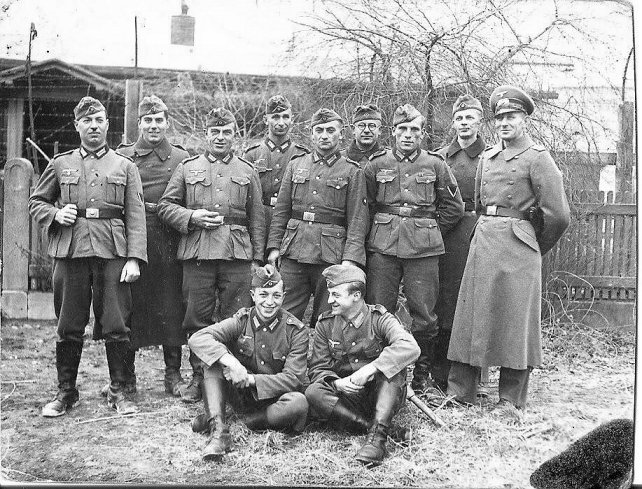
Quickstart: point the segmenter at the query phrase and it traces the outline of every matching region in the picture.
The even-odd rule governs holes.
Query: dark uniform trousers
[[[183,260],[183,296],[187,305],[183,326],[188,336],[201,329],[212,324],[216,303],[215,289],[217,290],[221,308],[220,314],[224,318],[231,317],[239,308],[252,306],[252,300],[249,292],[251,285],[251,266],[249,261],[231,260],[192,260]]]
[[[302,320],[310,298],[310,294],[314,294],[313,307],[313,311],[320,313],[324,312],[329,309],[328,302],[328,292],[325,279],[322,275],[323,270],[332,264],[328,263],[316,264],[303,263],[284,257],[281,262],[280,272],[285,284],[296,284],[296,287],[292,287],[288,290],[284,300],[283,307],[294,315],[299,319]],[[311,322],[313,326],[316,321],[314,316]]]
[[[452,360],[448,380],[448,395],[455,395],[457,400],[465,403],[472,404],[476,403],[477,390],[481,374],[481,368],[458,362]],[[506,367],[500,367],[499,390],[499,398],[508,400],[517,407],[522,409],[526,406],[527,400],[527,393],[531,368],[520,370],[513,369]]]
[[[58,341],[73,341],[82,343],[85,328],[89,320],[89,313],[92,296],[95,319],[94,339],[104,338],[106,342],[129,341],[129,323],[131,312],[132,298],[129,284],[120,282],[121,272],[126,262],[124,258],[105,259],[96,257],[89,258],[55,259],[53,273],[54,308],[58,323]]]

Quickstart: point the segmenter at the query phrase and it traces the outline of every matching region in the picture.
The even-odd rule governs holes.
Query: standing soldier
[[[230,449],[232,444],[225,414],[226,401],[233,405],[245,425],[251,430],[274,429],[288,429],[296,433],[302,432],[307,418],[308,404],[302,391],[306,379],[307,355],[309,340],[309,330],[291,314],[281,308],[283,301],[283,284],[279,272],[269,264],[264,267],[257,268],[252,277],[251,294],[255,307],[241,309],[232,317],[198,331],[190,338],[189,347],[206,365],[203,389],[205,413],[197,416],[192,423],[193,432],[209,432],[209,438],[202,457],[207,461],[221,456]]]
[[[345,152],[346,158],[356,161],[363,168],[372,154],[381,150],[380,143],[382,118],[380,109],[375,104],[359,105],[354,109],[352,121],[352,128],[354,135],[354,139],[349,147]]]
[[[42,415],[46,417],[61,416],[78,402],[79,396],[76,381],[83,344],[84,330],[89,320],[90,305],[92,301],[95,315],[94,339],[104,338],[110,378],[106,402],[121,415],[138,411],[124,388],[129,377],[126,360],[130,348],[129,325],[132,303],[130,284],[139,278],[139,262],[147,261],[145,223],[141,180],[135,164],[129,159],[114,152],[105,145],[109,123],[105,109],[101,102],[91,97],[83,97],[74,110],[74,125],[80,136],[81,147],[56,156],[45,169],[29,201],[31,215],[48,230],[49,242],[48,252],[54,259],[53,279],[54,307],[58,322],[56,350],[56,363],[58,378],[58,392],[54,400],[43,406]]]
[[[292,125],[292,111],[290,102],[281,95],[275,95],[269,99],[266,105],[266,113],[264,120],[268,128],[268,134],[265,140],[249,147],[246,151],[245,158],[253,164],[260,177],[266,219],[266,237],[268,233],[273,211],[286,167],[293,156],[309,153],[308,149],[301,145],[292,142],[290,138],[290,132]]]
[[[396,148],[373,154],[365,169],[368,188],[368,201],[374,216],[368,242],[368,273],[367,302],[374,304],[380,304],[390,311],[395,311],[400,283],[402,279],[409,312],[412,319],[411,330],[421,349],[421,354],[415,366],[415,375],[412,386],[418,393],[431,387],[430,370],[434,355],[435,338],[437,334],[437,318],[434,312],[439,286],[439,256],[445,252],[442,236],[454,227],[463,214],[463,204],[456,181],[448,166],[439,154],[418,149],[425,134],[423,117],[414,106],[407,104],[397,108],[393,121]]]
[[[433,379],[442,391],[446,393],[449,366],[447,354],[453,318],[459,290],[468,252],[470,237],[477,219],[474,209],[474,199],[475,177],[479,156],[485,148],[485,143],[479,132],[483,110],[479,100],[466,93],[457,99],[452,109],[453,125],[457,137],[448,145],[438,151],[450,168],[457,181],[464,204],[464,216],[451,231],[443,235],[445,254],[440,256],[439,263],[440,290],[435,311],[438,319],[439,332],[436,343],[434,364],[431,373]]]
[[[312,326],[322,308],[327,308],[327,291],[321,273],[329,265],[343,263],[365,264],[364,242],[368,217],[367,211],[365,181],[363,172],[357,163],[342,156],[338,148],[343,125],[341,117],[332,110],[323,107],[313,115],[311,123],[312,153],[293,158],[284,175],[284,180],[279,193],[268,240],[268,261],[274,265],[281,256],[281,271],[285,285],[285,297],[284,308],[302,320],[310,295],[314,294]]]
[[[186,159],[178,165],[158,205],[158,216],[182,234],[178,247],[177,258],[183,262],[183,293],[186,309],[183,326],[188,336],[211,324],[216,302],[215,292],[218,291],[222,318],[231,317],[239,308],[251,305],[250,288],[251,269],[263,258],[265,240],[264,229],[264,212],[258,175],[249,162],[232,154],[232,146],[236,133],[236,124],[233,114],[227,109],[217,108],[208,117],[206,133],[208,148],[205,154]],[[184,402],[196,402],[201,399],[201,385],[203,378],[203,364],[190,352],[193,375],[190,383],[181,394]]]
[[[392,425],[392,419],[403,404],[406,394],[406,367],[416,360],[420,352],[418,345],[397,319],[380,305],[367,305],[364,300],[366,281],[365,273],[357,267],[349,265],[333,265],[322,272],[327,281],[331,311],[322,314],[315,332],[309,369],[311,384],[306,390],[306,397],[315,416],[337,427],[356,433],[369,433],[368,439],[355,456],[358,461],[370,465],[380,464],[385,455],[385,445],[388,434],[401,441],[407,441],[405,429]]]
[[[142,180],[148,239],[147,243],[148,265],[141,270],[141,277],[132,287],[133,304],[131,342],[133,348],[151,345],[163,345],[165,369],[165,393],[180,397],[181,377],[181,345],[185,343],[185,334],[181,326],[184,315],[184,309],[181,292],[182,269],[176,257],[180,234],[159,220],[157,213],[157,204],[178,164],[190,155],[182,147],[170,144],[166,137],[169,124],[167,107],[161,99],[153,95],[142,99],[138,108],[139,139],[134,143],[119,146],[120,153],[133,159],[137,166]],[[134,372],[135,350],[131,350],[129,362],[131,366],[130,371]],[[135,391],[136,377],[132,376],[128,386]]]
[[[501,141],[483,153],[477,171],[475,194],[475,210],[480,217],[474,230],[454,318],[448,358],[452,361],[448,381],[448,394],[465,403],[474,403],[481,368],[500,365],[499,400],[493,412],[509,421],[519,421],[526,403],[530,369],[541,364],[541,256],[550,250],[568,226],[570,215],[561,173],[545,148],[534,143],[525,131],[527,119],[534,109],[533,100],[517,87],[501,86],[494,90],[490,98],[490,106],[495,115],[495,127]]]

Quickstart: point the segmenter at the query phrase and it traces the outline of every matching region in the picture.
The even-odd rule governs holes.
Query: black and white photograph
[[[641,368],[637,361],[638,211],[635,1],[629,0],[0,0],[0,480],[3,485],[122,485],[608,489],[642,488],[642,441],[635,407]]]

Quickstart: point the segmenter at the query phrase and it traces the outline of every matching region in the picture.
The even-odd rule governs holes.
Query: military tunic
[[[189,156],[189,153],[179,146],[171,145],[167,139],[153,147],[140,138],[134,143],[119,146],[118,152],[133,159],[137,166],[141,177],[146,213],[148,265],[141,268],[141,276],[132,286],[133,307],[131,341],[134,348],[151,345],[159,345],[178,346],[185,343],[185,335],[181,327],[185,311],[181,292],[182,278],[182,268],[176,257],[180,234],[160,220],[157,213],[157,205],[174,171],[180,162]]]
[[[254,308],[243,308],[230,318],[204,328],[192,336],[189,341],[190,349],[208,366],[214,365],[226,352],[232,354],[256,378],[255,395],[256,400],[274,399],[286,393],[296,391],[302,392],[306,379],[306,372],[309,331],[299,320],[283,309],[278,312],[276,317],[267,324],[263,324],[259,319]]]
[[[405,384],[405,369],[418,358],[420,350],[412,335],[406,331],[396,318],[379,305],[368,305],[364,303],[362,310],[351,322],[340,316],[334,316],[327,312],[320,316],[315,330],[311,356],[308,372],[311,382],[306,394],[311,405],[322,418],[328,418],[339,398],[332,385],[335,380],[349,376],[365,365],[374,364],[388,381],[399,375],[399,381]]]
[[[514,217],[480,216],[474,231],[456,308],[448,354],[450,360],[478,367],[498,365],[521,371],[541,364],[541,333],[540,328],[541,298],[541,255],[550,249],[568,226],[570,215],[561,173],[544,147],[535,144],[525,135],[506,148],[500,143],[482,153],[476,179],[475,204],[478,213],[482,213],[486,205],[526,212],[533,205],[540,207],[543,217],[543,227],[537,235],[530,221]]]
[[[229,153],[220,159],[208,151],[204,154],[186,159],[177,166],[158,205],[158,216],[181,234],[176,257],[183,262],[183,293],[188,308],[182,325],[189,333],[211,324],[215,305],[214,288],[219,290],[222,317],[229,317],[241,307],[250,306],[250,261],[262,260],[265,241],[264,226],[264,211],[261,199],[261,189],[258,175],[250,163]],[[209,229],[191,226],[189,222],[193,211],[200,208],[218,212],[225,219],[222,225]]]
[[[365,168],[368,193],[368,200],[373,218],[367,246],[369,252],[367,301],[383,305],[390,310],[395,310],[399,285],[403,277],[404,290],[412,319],[412,332],[423,332],[427,339],[437,334],[436,316],[434,310],[438,292],[438,256],[444,253],[443,235],[455,226],[463,214],[463,204],[456,180],[442,157],[435,153],[418,150],[407,156],[394,149],[373,154]]]
[[[328,266],[348,260],[365,265],[365,250],[364,245],[368,215],[366,203],[366,188],[363,172],[356,163],[346,159],[338,152],[324,158],[315,152],[301,156],[295,156],[287,167],[277,201],[270,230],[267,249],[278,249],[282,258],[282,273],[286,294],[284,307],[301,320],[311,293],[315,294],[314,319],[321,308],[326,308],[327,290],[320,273]]]
[[[361,168],[364,168],[369,159],[371,155],[381,151],[381,147],[378,141],[370,148],[366,150],[363,150],[358,147],[354,140],[350,145],[343,153],[345,157],[352,160],[357,162]]]
[[[49,239],[48,252],[54,259],[54,307],[58,320],[58,335],[61,340],[81,341],[84,329],[89,319],[89,307],[93,296],[95,319],[94,339],[105,337],[114,341],[126,341],[129,334],[128,324],[131,310],[130,284],[120,282],[120,273],[127,259],[135,258],[143,262],[147,261],[145,219],[140,176],[134,163],[105,146],[94,152],[83,147],[55,156],[44,171],[29,201],[30,213],[47,231]],[[79,215],[72,226],[61,226],[54,219],[59,209],[70,203],[78,205]],[[100,218],[100,212],[114,217]]]
[[[271,139],[267,138],[261,142],[248,147],[245,153],[245,158],[253,164],[260,177],[262,192],[262,200],[265,207],[266,232],[266,238],[268,235],[273,211],[286,168],[292,157],[296,155],[302,155],[310,152],[308,149],[301,145],[288,140],[282,144],[277,146]]]

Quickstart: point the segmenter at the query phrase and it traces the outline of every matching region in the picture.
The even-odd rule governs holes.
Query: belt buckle
[[[399,214],[401,216],[409,217],[412,213],[412,208],[408,207],[400,207]]]
[[[486,215],[496,216],[497,214],[497,205],[489,205],[491,206],[486,206]]]
[[[155,212],[157,209],[158,205],[157,203],[145,202],[145,204],[144,204],[146,209],[151,212]]]
[[[316,213],[304,211],[306,212],[303,212],[303,220],[313,222],[315,218],[315,214]]]
[[[99,216],[100,213],[98,208],[86,208],[85,215],[86,218],[91,219],[97,219],[101,216]]]
[[[270,199],[270,203],[269,205],[273,207],[275,206],[277,201],[277,197],[276,196],[272,196]]]

